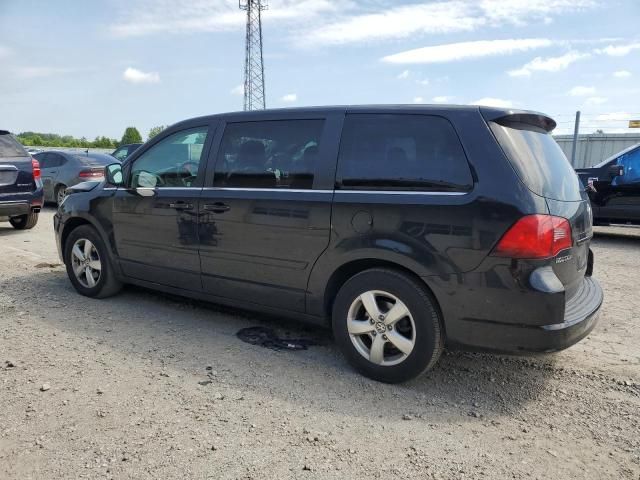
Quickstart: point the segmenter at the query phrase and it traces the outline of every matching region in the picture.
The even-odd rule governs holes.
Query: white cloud
[[[389,63],[400,64],[433,63],[439,63],[491,56],[503,55],[545,47],[552,46],[551,40],[545,39],[533,38],[529,39],[487,40],[463,42],[431,46],[410,50],[383,57],[382,61]]]
[[[413,98],[413,103],[419,104],[424,103],[424,98],[420,96],[417,96]]]
[[[123,79],[128,82],[136,84],[151,83],[156,83],[160,82],[160,78],[158,72],[144,72],[132,67],[128,67],[123,73]]]
[[[238,8],[238,2],[234,0],[131,0],[127,2],[120,2],[119,20],[112,23],[110,30],[113,35],[125,37],[158,34],[190,34],[201,32],[240,30],[245,27],[246,13]],[[310,18],[322,13],[334,12],[344,3],[336,0],[270,0],[268,14],[263,17],[265,23],[273,21],[297,21],[301,18]]]
[[[436,96],[432,98],[432,101],[435,103],[450,103],[453,99],[455,97],[449,96]]]
[[[430,84],[430,80],[428,78],[424,78],[426,79],[418,80],[417,79],[416,83],[423,86],[428,86]]]
[[[240,95],[240,96],[244,95],[244,84],[240,84],[231,89],[230,93],[234,95]]]
[[[311,45],[324,44],[341,44],[374,40],[401,38],[406,38],[418,33],[426,33],[431,34],[470,31],[485,23],[483,18],[472,15],[468,12],[470,6],[467,2],[454,0],[450,2],[443,2],[397,6],[379,12],[357,15],[318,27],[308,32],[305,36],[306,42]]]
[[[575,86],[568,92],[570,96],[585,96],[592,95],[596,93],[596,88],[594,87],[579,86]]]
[[[586,105],[590,106],[597,105],[601,105],[607,102],[609,100],[605,97],[594,96],[586,99],[585,104]]]
[[[626,70],[620,70],[613,73],[613,76],[617,78],[627,78],[633,75],[630,72]]]
[[[544,24],[548,24],[553,20],[553,16],[568,12],[572,13],[577,11],[595,7],[599,4],[594,0],[507,0],[482,0],[479,5],[489,20],[493,23],[509,23],[517,25],[525,25],[532,20],[542,20]]]
[[[291,94],[287,94],[281,97],[281,101],[287,103],[292,103],[297,101],[297,94],[293,93],[289,93]]]
[[[398,74],[396,78],[399,79],[406,79],[409,77],[410,73],[410,71],[409,70],[405,70]]]
[[[485,97],[472,102],[472,105],[479,105],[495,107],[502,108],[509,108],[513,107],[513,102],[509,100],[502,99],[490,97]]]
[[[311,46],[326,45],[336,45],[376,40],[397,39],[413,37],[418,34],[439,34],[465,32],[488,27],[499,27],[506,24],[522,26],[538,20],[545,23],[552,21],[553,17],[568,12],[573,12],[597,6],[596,0],[484,0],[480,1],[464,0],[452,0],[415,3],[398,6],[389,1],[362,2],[360,10],[355,7],[355,14],[347,15],[334,15],[331,22],[314,28],[301,29],[299,35],[305,43]]]
[[[519,69],[511,70],[507,72],[510,76],[516,77],[519,76],[529,76],[535,71],[555,72],[566,69],[571,64],[579,60],[590,57],[590,54],[572,51],[561,56],[544,58],[541,57],[537,57]]]
[[[596,53],[609,55],[610,56],[625,56],[629,54],[632,50],[640,49],[640,43],[629,43],[631,44],[619,45],[610,45],[602,49],[597,49]]]

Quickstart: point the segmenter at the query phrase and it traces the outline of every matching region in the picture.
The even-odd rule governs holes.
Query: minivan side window
[[[215,168],[214,185],[218,187],[255,188],[311,189],[313,184],[314,170],[320,150],[320,140],[325,120],[284,120],[243,122],[227,124],[224,133]]]
[[[339,154],[336,188],[343,189],[442,191],[467,191],[472,188],[473,180],[466,156],[454,128],[447,119],[437,116],[410,114],[348,114],[345,120]]]
[[[208,129],[205,125],[175,133],[162,140],[140,156],[132,165],[130,187],[135,188],[191,187],[197,178],[199,168]]]

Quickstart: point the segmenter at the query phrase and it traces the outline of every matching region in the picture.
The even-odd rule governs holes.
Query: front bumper
[[[54,228],[54,234],[56,242],[56,245],[59,257],[62,263],[64,262],[63,254],[61,244],[61,237],[63,228],[63,224],[60,217],[59,213],[56,213],[53,218]]]
[[[570,347],[584,338],[591,332],[597,322],[603,299],[603,292],[598,282],[591,277],[584,277],[584,281],[573,296],[566,302],[563,322],[546,325],[530,325],[484,321],[479,321],[470,319],[461,321],[466,324],[465,328],[456,328],[454,338],[449,338],[450,346],[470,350],[478,350],[508,353],[547,352],[557,351]]]

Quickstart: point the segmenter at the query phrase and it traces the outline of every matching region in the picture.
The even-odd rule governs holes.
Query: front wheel
[[[38,221],[39,216],[39,212],[31,212],[31,213],[9,218],[9,222],[15,229],[20,230],[30,229],[34,228]]]
[[[84,296],[99,298],[104,298],[115,294],[121,289],[122,285],[115,275],[106,246],[94,228],[88,225],[83,225],[73,230],[66,239],[64,257],[68,277],[77,291]]]
[[[401,272],[383,268],[368,270],[355,275],[342,286],[335,300],[332,315],[333,332],[337,343],[350,364],[364,375],[378,381],[396,383],[409,380],[432,368],[443,350],[443,339],[440,316],[434,299],[424,284]]]

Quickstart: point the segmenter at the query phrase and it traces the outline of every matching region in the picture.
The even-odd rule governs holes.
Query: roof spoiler
[[[488,121],[492,121],[504,126],[510,126],[510,124],[522,124],[541,129],[547,132],[551,132],[557,125],[553,119],[539,112],[528,111],[506,110],[483,107],[479,107],[482,115]]]

